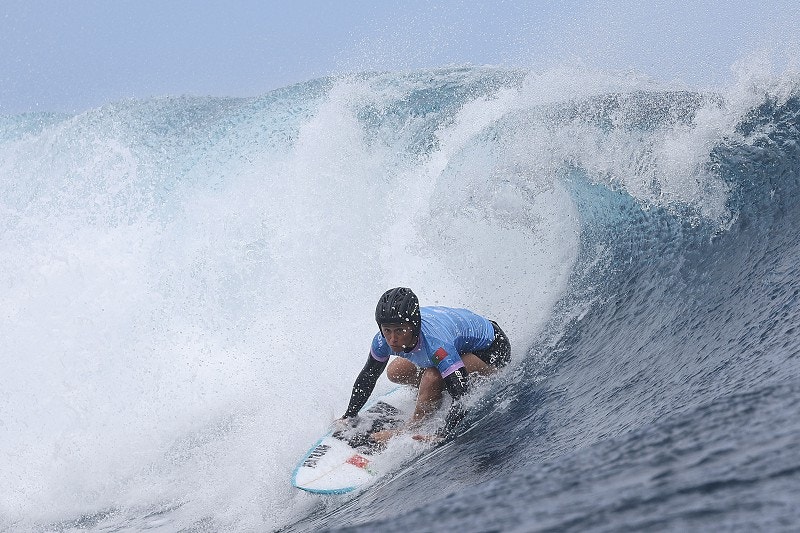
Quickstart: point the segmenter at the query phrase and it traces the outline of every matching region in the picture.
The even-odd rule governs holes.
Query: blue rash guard
[[[368,360],[355,382],[345,418],[356,416],[371,394],[377,381],[392,355],[399,356],[407,359],[420,368],[437,368],[441,375],[450,394],[454,401],[440,434],[444,436],[449,435],[465,414],[460,399],[467,390],[467,377],[461,355],[489,347],[495,339],[495,333],[493,325],[489,320],[468,310],[443,307],[420,307],[421,325],[419,338],[415,347],[406,352],[393,352],[380,332],[373,339]]]
[[[443,378],[464,366],[460,355],[488,347],[494,340],[495,332],[490,321],[468,310],[443,307],[421,307],[420,311],[421,317],[421,332],[416,346],[408,352],[393,352],[381,333],[377,333],[373,339],[370,352],[371,357],[382,363],[386,362],[391,355],[399,356],[407,359],[420,368],[437,367]]]

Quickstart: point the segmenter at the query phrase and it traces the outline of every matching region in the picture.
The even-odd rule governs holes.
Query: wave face
[[[25,115],[0,119],[2,342],[0,455],[9,466],[1,474],[0,530],[382,530],[434,529],[499,530],[790,530],[800,517],[793,498],[800,488],[800,343],[797,336],[800,244],[800,83],[794,78],[744,78],[726,92],[712,95],[666,89],[632,76],[560,69],[541,74],[485,68],[455,68],[407,73],[370,73],[297,85],[254,99],[163,99],[115,103],[77,116]],[[295,491],[288,485],[294,462],[343,410],[375,329],[370,310],[385,287],[412,285],[424,304],[464,306],[497,320],[513,340],[513,368],[473,394],[467,433],[353,497],[322,498]]]

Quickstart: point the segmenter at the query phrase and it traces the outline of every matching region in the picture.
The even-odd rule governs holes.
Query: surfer
[[[411,289],[399,287],[386,291],[381,297],[376,307],[375,318],[380,330],[373,339],[367,362],[356,379],[346,413],[336,423],[341,426],[350,425],[369,398],[379,377],[388,366],[387,377],[392,382],[417,387],[419,390],[414,412],[407,427],[413,428],[438,409],[443,399],[443,393],[446,388],[454,401],[443,426],[434,436],[414,435],[415,440],[438,441],[450,435],[465,414],[462,398],[469,388],[469,375],[487,376],[495,373],[509,362],[511,353],[508,338],[496,323],[468,310],[445,307],[420,307],[418,299]],[[383,443],[402,430],[385,430],[373,433],[371,437],[374,441]],[[392,355],[398,356],[389,363]]]

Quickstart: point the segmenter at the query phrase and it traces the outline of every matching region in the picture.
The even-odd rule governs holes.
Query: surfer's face
[[[391,349],[395,352],[399,352],[413,347],[415,343],[415,338],[411,324],[385,324],[381,326],[381,331]]]

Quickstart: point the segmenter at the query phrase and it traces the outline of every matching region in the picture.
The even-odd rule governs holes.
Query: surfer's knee
[[[418,367],[409,361],[401,358],[395,358],[389,365],[387,369],[387,377],[391,382],[401,384],[417,386],[419,385],[422,372]]]

